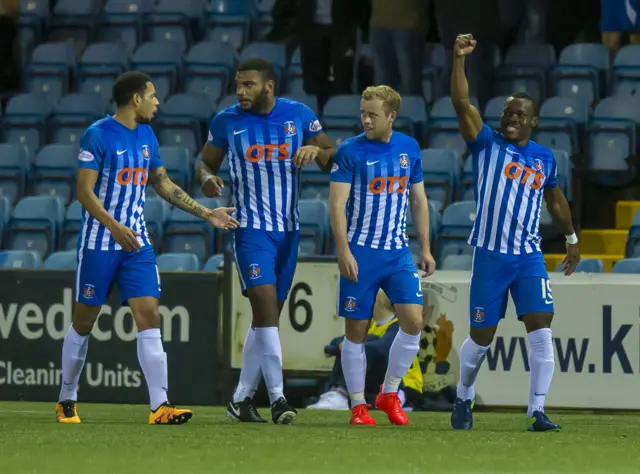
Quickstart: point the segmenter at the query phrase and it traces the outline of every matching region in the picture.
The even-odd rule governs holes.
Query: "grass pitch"
[[[82,425],[60,425],[55,422],[54,403],[18,403],[0,402],[0,473],[5,474],[62,474],[75,473],[98,474],[197,474],[201,473],[248,474],[362,474],[443,472],[448,474],[495,473],[596,473],[619,474],[640,472],[640,415],[575,415],[559,414],[551,417],[565,427],[563,433],[526,433],[524,416],[519,414],[476,413],[474,431],[457,432],[450,429],[448,413],[410,413],[410,426],[390,426],[383,413],[373,413],[379,425],[375,427],[353,427],[348,425],[348,412],[334,412],[302,410],[294,426],[236,424],[226,419],[224,408],[196,407],[192,421],[182,426],[147,426],[148,407],[142,406],[79,404],[79,413],[83,421]],[[265,418],[270,412],[264,408],[259,411]]]

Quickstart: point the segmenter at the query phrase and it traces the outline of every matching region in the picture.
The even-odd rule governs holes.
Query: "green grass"
[[[82,425],[60,425],[55,422],[54,404],[0,402],[0,473],[5,474],[55,474],[59,473],[106,474],[196,474],[200,473],[249,474],[326,474],[433,473],[459,474],[482,473],[594,473],[621,474],[640,471],[640,415],[556,415],[551,418],[565,426],[563,432],[538,434],[525,432],[525,416],[517,414],[476,413],[474,431],[457,432],[450,430],[448,413],[410,413],[410,426],[390,426],[385,416],[377,411],[374,415],[379,424],[375,427],[353,427],[348,425],[348,412],[328,412],[301,410],[295,426],[255,425],[236,424],[227,420],[222,408],[198,407],[190,423],[182,426],[150,426],[146,424],[148,408],[140,406],[79,404]],[[261,409],[263,416],[269,414],[267,409]]]

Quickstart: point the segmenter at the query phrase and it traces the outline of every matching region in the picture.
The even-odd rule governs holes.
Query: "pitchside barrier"
[[[640,409],[640,399],[627,394],[640,392],[640,276],[624,275],[552,274],[550,288],[542,280],[531,288],[555,303],[556,315],[553,323],[556,370],[548,406],[571,408]],[[236,271],[229,257],[221,273],[162,273],[162,308],[163,340],[169,363],[169,391],[173,402],[190,405],[223,403],[236,382],[235,373],[241,366],[243,342],[252,317],[249,302],[241,295]],[[56,400],[59,391],[61,344],[71,320],[75,280],[73,272],[0,270],[0,400]],[[314,376],[330,372],[334,359],[325,357],[323,347],[343,331],[343,321],[335,315],[338,271],[335,259],[300,259],[292,288],[282,313],[280,332],[285,373]],[[137,359],[135,338],[136,332],[129,308],[120,306],[116,290],[101,313],[90,340],[88,358],[79,387],[79,396],[83,401],[147,403],[147,392]],[[421,345],[421,358],[426,359],[425,388],[435,391],[458,382],[458,349],[469,331],[468,272],[440,271],[421,282],[431,317]],[[517,321],[511,302],[477,382],[478,404],[492,406],[525,406],[528,398],[528,342],[522,324]]]

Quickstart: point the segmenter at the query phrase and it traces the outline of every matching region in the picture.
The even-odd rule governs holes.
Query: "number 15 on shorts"
[[[551,286],[550,281],[548,278],[541,278],[541,282],[542,298],[545,304],[549,304],[547,305],[553,304],[553,298]]]

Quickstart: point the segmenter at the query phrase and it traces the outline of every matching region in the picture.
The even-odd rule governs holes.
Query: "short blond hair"
[[[387,115],[393,112],[399,113],[402,101],[400,94],[391,87],[384,85],[372,86],[366,88],[362,94],[362,99],[368,101],[378,99],[382,101],[384,110]]]

